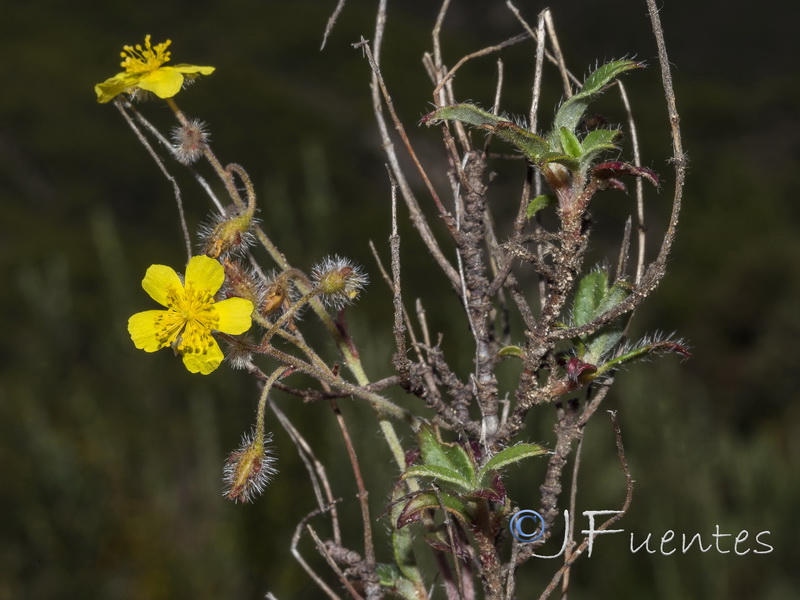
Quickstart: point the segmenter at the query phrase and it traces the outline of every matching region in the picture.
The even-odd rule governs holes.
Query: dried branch
[[[626,480],[626,496],[622,506],[618,511],[598,527],[595,532],[605,531],[625,516],[631,504],[633,491],[633,481],[626,458],[620,430],[616,417],[616,411],[608,411],[611,417],[614,430],[618,456],[622,470]],[[554,576],[548,586],[542,594],[539,600],[546,600],[554,590],[563,575],[568,572],[570,567],[583,553],[590,544],[591,538],[587,536]]]
[[[345,6],[346,0],[339,0],[333,12],[329,18],[327,22],[322,42],[320,47],[320,51],[324,49],[329,36],[338,19],[339,16]]]
[[[410,215],[412,223],[419,233],[428,250],[447,277],[454,289],[458,289],[458,275],[456,271],[443,254],[411,189],[399,163],[382,110],[380,79],[375,69],[379,70],[381,46],[386,17],[386,0],[381,0],[377,14],[375,31],[373,43],[373,72],[371,84],[373,107],[384,151],[397,181]]]
[[[187,264],[192,256],[191,240],[186,221],[181,192],[176,180],[169,172],[161,159],[125,110],[128,106],[133,107],[127,102],[119,99],[114,101],[114,105],[122,115],[140,142],[145,148],[153,159],[159,169],[172,185],[178,211],[181,226],[187,253]]]

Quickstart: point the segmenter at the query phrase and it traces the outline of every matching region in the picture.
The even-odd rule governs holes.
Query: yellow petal
[[[138,83],[139,88],[152,92],[160,98],[170,98],[176,95],[180,90],[183,84],[184,78],[182,74],[170,67],[162,67],[145,75]]]
[[[209,75],[215,71],[215,67],[205,66],[198,66],[186,64],[179,64],[171,67],[170,68],[182,73],[190,74],[194,74]]]
[[[95,86],[95,91],[97,95],[97,99],[99,103],[106,103],[125,91],[135,86],[138,81],[139,77],[132,77],[123,72],[118,74]]]
[[[183,353],[183,361],[187,369],[193,373],[209,374],[218,368],[224,357],[222,352],[216,341],[212,337],[210,345],[205,353]]]
[[[167,301],[167,296],[170,291],[184,288],[176,272],[170,267],[163,265],[152,265],[148,268],[142,283],[143,289],[157,302],[163,306],[168,306]]]
[[[130,317],[128,324],[128,331],[136,347],[147,352],[154,352],[164,346],[156,339],[156,328],[155,321],[158,316],[166,312],[159,310],[151,310],[137,313]]]
[[[220,289],[224,280],[224,269],[221,264],[217,261],[204,255],[200,255],[191,258],[187,266],[185,280],[187,286],[191,283],[197,289],[202,289],[206,290],[213,295]]]
[[[251,316],[253,309],[253,303],[249,300],[237,297],[233,297],[213,304],[219,316],[219,320],[216,329],[221,332],[235,335],[243,333],[251,327]]]

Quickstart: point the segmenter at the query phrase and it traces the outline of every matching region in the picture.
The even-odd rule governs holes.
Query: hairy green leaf
[[[623,332],[623,328],[614,322],[605,326],[598,331],[587,338],[584,342],[584,346],[585,350],[582,354],[582,360],[589,364],[596,365],[601,362],[606,355],[615,348],[622,338]]]
[[[598,307],[602,302],[606,292],[608,284],[607,282],[608,276],[606,272],[601,270],[595,270],[584,276],[579,282],[573,306],[573,326],[579,327],[588,323],[593,319]]]
[[[551,151],[548,142],[539,136],[525,129],[503,117],[498,116],[470,104],[460,104],[456,105],[443,107],[427,115],[422,119],[422,123],[430,125],[442,120],[459,121],[489,131],[494,132],[497,136],[514,145],[534,163],[539,164],[541,156]]]
[[[466,451],[459,444],[449,444],[442,441],[437,428],[429,426],[423,426],[420,430],[418,438],[423,465],[430,468],[441,468],[455,472],[460,480],[467,481],[474,487],[475,477],[475,467]]]
[[[595,379],[611,369],[616,368],[630,362],[643,359],[652,354],[672,352],[681,354],[685,359],[691,356],[684,344],[679,341],[664,340],[648,343],[642,341],[637,346],[630,350],[598,367],[597,371],[592,374],[592,379]]]
[[[574,158],[581,158],[583,151],[581,143],[573,132],[564,127],[560,127],[559,134],[561,146],[565,153]]]
[[[579,283],[573,306],[573,325],[577,327],[590,323],[621,302],[630,294],[631,287],[629,283],[619,280],[612,285],[608,286],[608,274],[605,270],[600,269],[591,272],[583,277]],[[583,361],[592,365],[596,365],[618,344],[622,337],[623,329],[617,320],[606,325],[598,331],[577,341],[578,357]]]
[[[441,466],[433,465],[416,465],[408,468],[401,476],[401,479],[406,479],[410,477],[426,477],[431,478],[440,483],[448,483],[457,487],[466,492],[471,491],[474,487],[475,480],[466,478],[453,469]]]
[[[540,445],[527,443],[521,443],[516,445],[506,448],[493,456],[479,471],[478,476],[479,483],[481,488],[485,488],[491,485],[490,477],[492,471],[498,471],[510,465],[530,457],[538,456],[548,454],[548,450]]]
[[[631,285],[625,281],[619,280],[609,287],[608,282],[608,273],[604,270],[600,269],[591,272],[584,276],[579,283],[573,305],[573,326],[578,327],[589,323],[621,302],[630,294]]]
[[[501,357],[511,356],[521,358],[523,354],[523,350],[520,346],[507,346],[503,348],[498,352],[498,356]]]
[[[612,150],[616,148],[615,143],[620,134],[619,130],[596,129],[591,131],[587,134],[582,142],[582,149],[584,153],[592,151],[596,149],[605,150]]]
[[[411,589],[423,587],[423,580],[422,575],[417,565],[412,545],[413,543],[410,529],[399,529],[392,526],[392,549],[395,562],[397,566],[402,574],[403,578],[398,581],[398,585],[402,585],[406,588],[411,587]],[[396,524],[402,512],[402,503],[393,503],[391,506],[391,521]],[[393,500],[399,500],[399,487],[393,493]]]
[[[564,102],[559,109],[554,120],[553,135],[550,136],[552,141],[558,137],[558,133],[562,127],[574,132],[589,103],[608,83],[621,74],[629,70],[642,67],[641,63],[628,60],[620,60],[606,63],[593,72],[585,81],[580,91],[575,94]]]

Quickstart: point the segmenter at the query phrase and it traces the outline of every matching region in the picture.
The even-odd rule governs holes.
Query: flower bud
[[[173,150],[179,162],[188,165],[194,163],[204,154],[209,136],[204,122],[194,119],[183,125],[176,126],[172,131]]]
[[[223,496],[235,502],[250,502],[262,493],[271,478],[277,471],[273,466],[276,459],[264,443],[271,441],[271,434],[264,438],[255,434],[243,436],[241,447],[230,454],[225,464],[223,477],[224,487]]]
[[[211,223],[203,226],[199,233],[204,242],[203,250],[205,254],[216,259],[222,255],[235,254],[242,254],[254,241],[254,237],[250,229],[255,220],[249,211],[242,212],[234,211],[231,215],[216,216]]]
[[[361,268],[348,259],[335,256],[325,258],[321,263],[312,269],[312,280],[316,289],[324,301],[339,310],[353,301],[368,282],[368,278]]]
[[[263,292],[262,287],[257,281],[257,275],[246,269],[237,261],[226,260],[222,262],[225,269],[225,286],[222,293],[227,297],[240,297],[251,301],[255,307],[259,307],[263,299]]]

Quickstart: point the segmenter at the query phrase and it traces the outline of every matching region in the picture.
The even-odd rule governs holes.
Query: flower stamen
[[[172,42],[168,40],[153,47],[150,42],[151,36],[146,34],[144,49],[140,43],[135,46],[125,45],[121,54],[124,59],[120,65],[129,73],[134,74],[154,71],[170,60],[171,52],[166,50]]]

